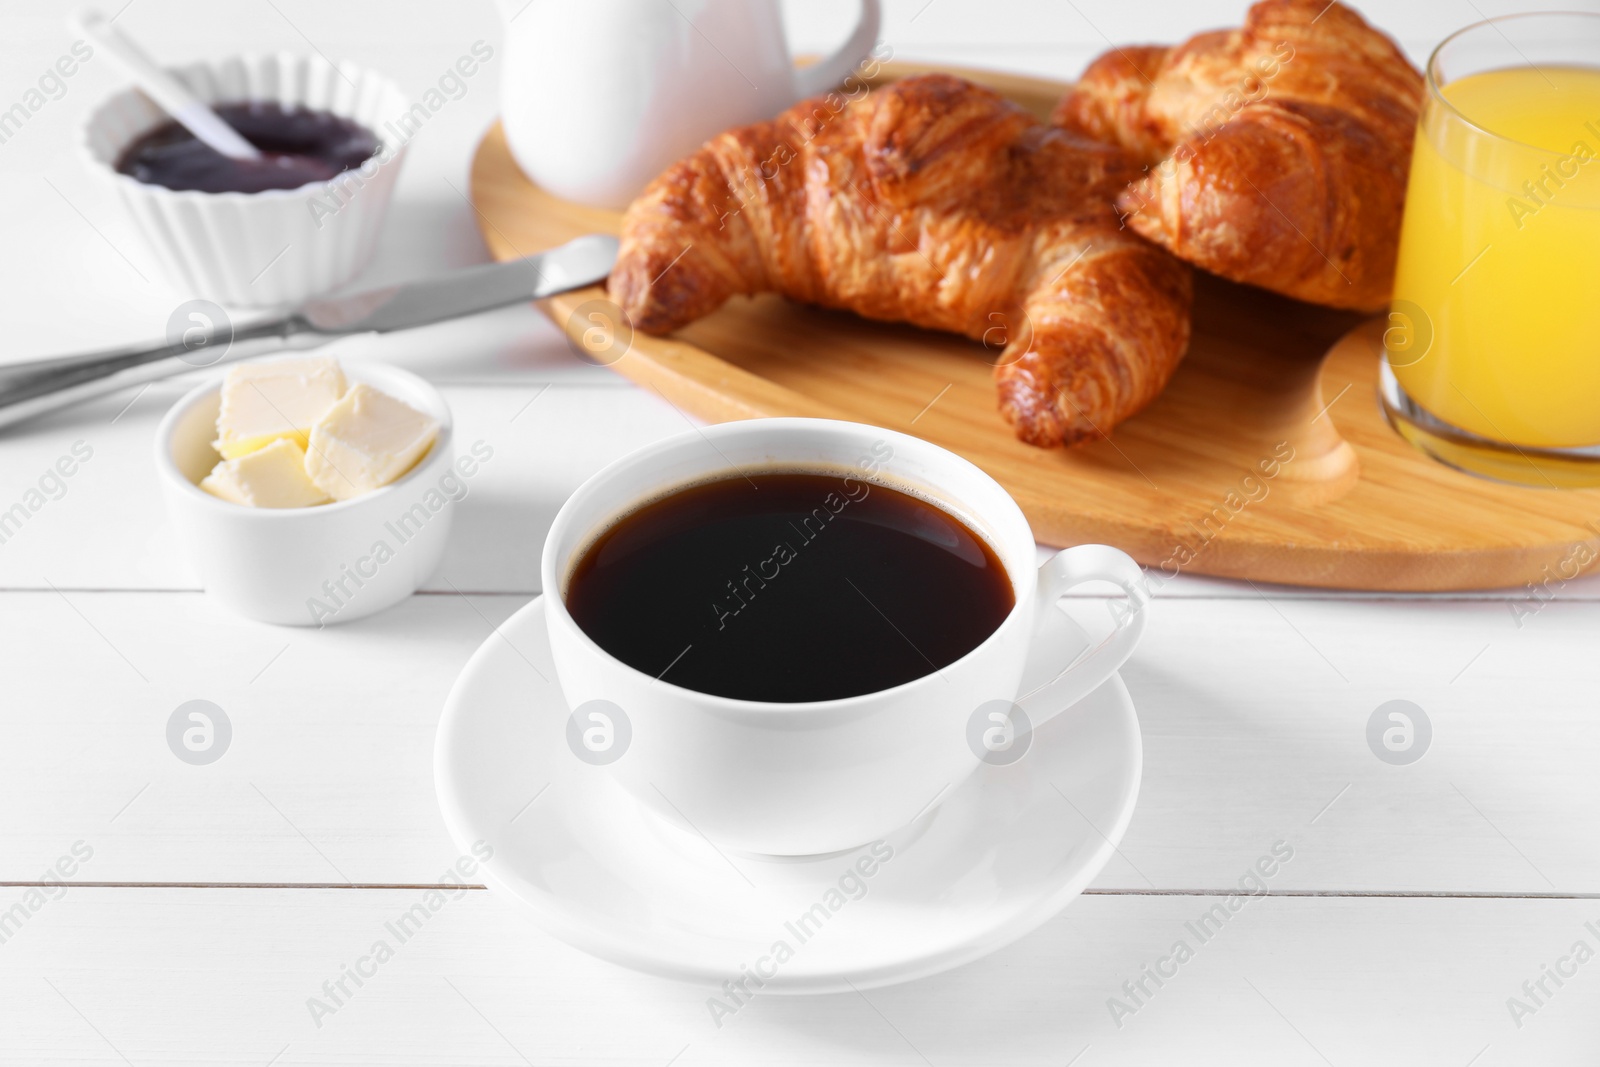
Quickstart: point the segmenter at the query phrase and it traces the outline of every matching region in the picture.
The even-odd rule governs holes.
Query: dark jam
[[[818,701],[872,693],[934,673],[963,656],[991,636],[1015,605],[1012,584],[990,545],[953,515],[915,496],[866,480],[831,474],[755,473],[687,488],[632,512],[600,535],[578,560],[568,584],[566,606],[582,630],[607,652],[640,671],[685,688],[731,698],[776,702]]]
[[[180,191],[249,193],[294,188],[331,178],[360,165],[375,155],[380,143],[372,132],[349,119],[323,112],[297,108],[286,109],[276,103],[252,102],[214,106],[219,116],[264,154],[260,161],[234,160],[215,151],[172,120],[136,139],[120,156],[115,169],[142,182]]]

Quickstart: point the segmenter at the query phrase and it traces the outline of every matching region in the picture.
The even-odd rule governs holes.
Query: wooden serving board
[[[1197,273],[1191,351],[1159,399],[1100,443],[1046,451],[1018,442],[997,413],[987,350],[966,339],[790,303],[775,296],[740,299],[667,339],[636,333],[614,369],[710,422],[777,415],[843,418],[912,433],[966,456],[1001,482],[1020,503],[1041,542],[1062,545],[1094,541],[1117,545],[1151,568],[1292,584],[1385,590],[1446,590],[1513,586],[1569,577],[1600,550],[1600,490],[1529,489],[1484,480],[1439,464],[1402,440],[1387,423],[1376,394],[1381,322],[1303,304]],[[617,232],[620,215],[555,199],[529,182],[516,167],[497,124],[478,146],[470,185],[484,239],[497,260],[532,254],[587,232]],[[956,70],[1045,116],[1067,87],[1060,83],[989,72]],[[542,308],[574,337],[593,324],[574,310],[605,293],[599,286],[546,301]],[[885,63],[882,81],[931,68]]]

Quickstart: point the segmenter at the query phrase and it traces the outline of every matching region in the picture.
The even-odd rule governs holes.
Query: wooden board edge
[[[688,342],[630,331],[621,353],[605,365],[637,385],[653,390],[682,412],[712,423],[764,417],[800,417],[846,419],[845,415],[830,406],[744,370]],[[620,314],[601,285],[539,301],[540,309],[572,340],[582,345],[584,331],[597,327],[613,337]],[[589,319],[579,309],[596,302],[609,305],[614,315],[594,308]]]

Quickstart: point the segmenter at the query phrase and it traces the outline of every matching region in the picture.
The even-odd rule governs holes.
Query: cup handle
[[[823,93],[836,87],[862,63],[866,60],[875,46],[881,22],[880,0],[862,0],[861,16],[854,30],[844,44],[832,54],[816,63],[795,72],[795,85],[798,96],[804,98]]]
[[[1111,601],[1114,626],[1109,634],[1060,667],[1048,682],[1018,696],[1016,703],[1023,708],[1035,728],[1097,689],[1127,660],[1142,636],[1149,597],[1141,568],[1130,556],[1110,546],[1091,544],[1064,549],[1039,567],[1037,616],[1034,632],[1036,638],[1043,629],[1047,612],[1057,611],[1059,598],[1073,587],[1091,580],[1111,581],[1124,589],[1128,601]]]

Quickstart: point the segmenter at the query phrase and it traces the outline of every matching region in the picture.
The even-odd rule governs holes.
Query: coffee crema
[[[142,182],[180,191],[249,193],[298,188],[309,183],[328,180],[367,161],[378,151],[379,140],[370,130],[348,119],[329,113],[266,102],[249,102],[218,105],[213,109],[229,125],[262,153],[260,161],[236,160],[217,152],[176,122],[170,120],[141,136],[126,148],[116,163],[116,170]]]
[[[751,472],[684,488],[629,513],[597,537],[580,555],[567,584],[565,605],[580,628],[603,649],[631,667],[673,684],[717,696],[769,702],[798,702],[845,698],[880,691],[936,672],[973,650],[996,630],[1015,605],[1011,581],[991,546],[954,515],[910,493],[843,472]]]

